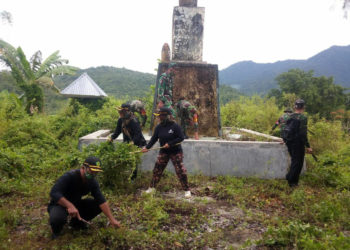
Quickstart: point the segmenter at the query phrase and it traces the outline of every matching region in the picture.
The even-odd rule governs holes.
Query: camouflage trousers
[[[155,187],[158,183],[159,182],[164,170],[166,167],[170,159],[175,167],[175,171],[183,189],[186,191],[190,190],[189,189],[187,177],[187,171],[183,163],[183,154],[181,151],[180,153],[174,154],[159,153],[155,166],[153,170],[153,177],[151,183],[151,187]]]

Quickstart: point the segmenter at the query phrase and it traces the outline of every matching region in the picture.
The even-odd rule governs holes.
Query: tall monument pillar
[[[218,65],[210,64],[202,61],[203,47],[204,21],[205,7],[197,7],[197,0],[179,0],[179,6],[174,7],[173,14],[172,37],[172,49],[171,53],[172,57],[169,62],[164,55],[168,53],[169,46],[163,46],[162,55],[162,61],[159,63],[153,109],[155,112],[157,105],[157,93],[160,75],[166,71],[170,63],[176,63],[173,67],[175,71],[173,82],[172,101],[174,110],[176,108],[176,104],[181,97],[193,104],[199,112],[199,116],[198,120],[199,126],[199,135],[202,136],[216,137],[221,135],[220,109],[219,102],[219,90]],[[189,127],[187,135],[191,136],[193,132]],[[151,129],[154,125],[154,116],[151,119]]]
[[[202,7],[197,7],[197,1],[185,0],[180,1],[180,6],[174,7],[173,14],[172,41],[172,60],[185,61],[195,61],[202,62],[203,44],[204,18],[205,13],[205,9]]]

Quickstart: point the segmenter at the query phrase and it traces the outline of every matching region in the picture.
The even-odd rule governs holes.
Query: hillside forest
[[[344,87],[335,84],[332,77],[315,76],[313,70],[289,69],[276,77],[277,87],[265,95],[244,95],[229,86],[220,86],[222,126],[245,128],[268,134],[279,136],[278,129],[271,133],[271,128],[286,108],[291,107],[297,98],[303,98],[306,103],[310,143],[318,159],[314,160],[310,155],[306,156],[307,171],[302,175],[298,188],[291,189],[285,180],[266,180],[255,178],[227,176],[208,177],[201,175],[189,175],[190,189],[194,196],[190,199],[181,198],[180,185],[175,175],[166,171],[154,195],[142,193],[148,186],[153,173],[143,172],[134,181],[130,181],[130,175],[140,160],[140,154],[129,154],[137,149],[134,145],[119,143],[103,143],[78,150],[78,138],[100,129],[114,129],[119,116],[115,108],[130,99],[137,98],[144,101],[150,118],[153,97],[155,76],[111,67],[101,67],[85,70],[109,95],[99,107],[59,96],[56,92],[71,83],[83,70],[68,66],[68,60],[62,59],[58,51],[44,60],[38,51],[29,59],[22,50],[0,40],[0,61],[9,67],[0,72],[0,249],[324,249],[350,249],[350,98]],[[58,178],[68,170],[79,168],[89,154],[101,158],[104,171],[97,178],[114,215],[122,225],[119,229],[108,226],[106,216],[97,216],[85,231],[78,231],[66,226],[61,236],[52,241],[47,210],[50,189]]]

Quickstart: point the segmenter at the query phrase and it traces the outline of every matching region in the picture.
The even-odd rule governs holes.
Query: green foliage
[[[255,239],[262,238],[257,247],[280,248],[333,249],[349,249],[350,211],[350,157],[349,136],[343,132],[341,121],[329,121],[313,116],[309,119],[310,128],[314,134],[309,134],[311,143],[319,158],[319,163],[310,160],[308,155],[307,172],[301,178],[299,187],[291,191],[285,180],[263,180],[255,178],[237,178],[232,176],[210,177],[189,175],[189,182],[194,198],[183,199],[183,192],[175,175],[165,172],[154,195],[141,194],[140,190],[148,187],[152,173],[141,173],[141,177],[130,183],[128,177],[140,161],[140,154],[129,154],[140,149],[126,143],[91,145],[81,152],[77,149],[79,137],[100,129],[114,129],[118,118],[115,107],[131,99],[117,100],[111,97],[96,111],[77,102],[72,102],[55,115],[37,114],[30,116],[25,113],[21,101],[13,94],[2,92],[0,98],[0,245],[4,248],[17,248],[37,249],[41,248],[88,249],[131,249],[202,249],[206,248],[221,249],[236,249],[246,242],[245,246],[256,243]],[[95,218],[88,230],[83,232],[64,227],[64,234],[54,241],[49,241],[50,233],[46,208],[48,193],[55,180],[67,170],[79,167],[87,155],[94,155],[101,158],[104,171],[98,175],[102,189],[111,207],[112,214],[124,225],[121,229],[105,228],[106,219],[103,215]],[[250,128],[261,132],[268,131],[282,113],[273,100],[255,96],[250,98],[244,97],[224,105],[223,124]],[[150,112],[154,93],[151,87],[146,98],[142,99]]]
[[[350,239],[342,234],[338,235],[331,232],[327,232],[316,226],[310,225],[309,223],[305,223],[298,221],[289,221],[286,223],[282,223],[277,227],[269,227],[267,231],[264,235],[263,240],[259,241],[260,245],[279,247],[295,247],[299,249],[346,249],[350,247]]]
[[[6,147],[0,146],[0,174],[4,177],[6,176],[10,178],[17,177],[19,177],[19,175],[24,169],[26,164],[25,157],[24,155],[19,152],[13,151],[13,149]]]
[[[244,96],[244,94],[240,93],[237,89],[233,88],[232,87],[228,85],[223,84],[219,86],[219,91],[220,105],[225,105],[230,102],[234,100],[237,101],[242,96]]]
[[[10,211],[0,209],[0,242],[7,239],[11,229],[17,224],[17,219],[18,221],[16,214],[9,212]]]
[[[337,188],[341,190],[345,189],[350,190],[350,146],[346,146],[346,147],[339,151],[334,153],[330,152],[321,156],[319,159],[319,163],[315,166],[309,169],[306,174],[306,181],[311,185],[319,186],[322,185],[329,187],[333,187]]]
[[[256,95],[251,97],[241,97],[239,101],[233,101],[227,104],[221,108],[221,113],[222,125],[232,127],[245,128],[250,129],[261,132],[266,132],[270,131],[272,126],[282,112],[278,108],[276,104],[274,99],[265,99]]]
[[[129,152],[137,151],[140,149],[132,144],[120,143],[114,144],[109,142],[105,142],[98,145],[91,144],[83,150],[84,159],[85,158],[92,155],[100,158],[103,165],[102,183],[105,187],[112,188],[116,190],[125,190],[129,185],[130,179],[133,171],[136,167],[141,162],[140,158],[140,154],[132,154]]]
[[[320,117],[330,118],[330,112],[345,104],[345,89],[339,85],[334,84],[332,77],[328,78],[323,76],[319,77],[313,77],[314,72],[312,71],[305,72],[299,69],[293,69],[281,74],[276,79],[282,93],[295,94],[299,98],[305,99],[306,105],[306,109],[309,114],[319,114]],[[278,103],[284,103],[285,101],[284,97],[279,94],[274,89],[270,94],[270,96],[278,97]]]
[[[94,112],[102,108],[103,104],[107,101],[105,98],[76,98],[75,101],[79,102],[81,105]]]
[[[67,74],[72,74],[78,69],[70,66],[63,66],[69,62],[65,59],[61,59],[58,51],[55,52],[42,62],[41,52],[39,51],[34,54],[30,61],[28,61],[20,46],[16,49],[8,43],[0,39],[0,61],[4,62],[11,70],[11,74],[16,84],[24,93],[26,100],[26,110],[29,114],[34,112],[31,109],[35,108],[42,113],[44,104],[43,93],[41,86],[50,87],[56,89],[52,77],[56,75]]]
[[[327,121],[324,119],[314,121],[310,116],[308,127],[309,131],[308,134],[309,140],[316,154],[321,154],[327,152],[337,152],[347,144],[348,144],[350,139],[346,133],[343,129],[340,121]]]
[[[8,92],[4,91],[0,93],[0,104],[1,102],[0,111],[0,115],[1,123],[4,122],[11,120],[17,120],[22,118],[26,115],[23,109],[21,101],[19,100],[15,94],[9,94]],[[1,132],[1,127],[0,130]]]
[[[74,76],[59,76],[55,77],[55,82],[60,89],[63,89],[71,83],[79,76],[84,72],[86,72],[107,94],[114,97],[118,99],[126,99],[130,100],[135,98],[139,98],[147,95],[150,85],[155,84],[156,76],[152,74],[147,73],[143,73],[122,68],[118,68],[105,66],[99,67],[86,69],[77,71]]]

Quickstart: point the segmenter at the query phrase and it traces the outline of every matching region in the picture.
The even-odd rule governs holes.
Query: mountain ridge
[[[264,93],[273,88],[277,88],[277,83],[275,79],[278,75],[289,70],[289,69],[298,68],[306,71],[313,70],[316,76],[320,76],[333,77],[335,83],[348,88],[350,87],[350,45],[344,46],[339,46],[335,45],[305,60],[288,59],[271,63],[256,63],[253,61],[243,61],[233,64],[219,72],[219,78],[220,84],[225,84],[237,88],[242,92],[247,94],[260,93]]]

